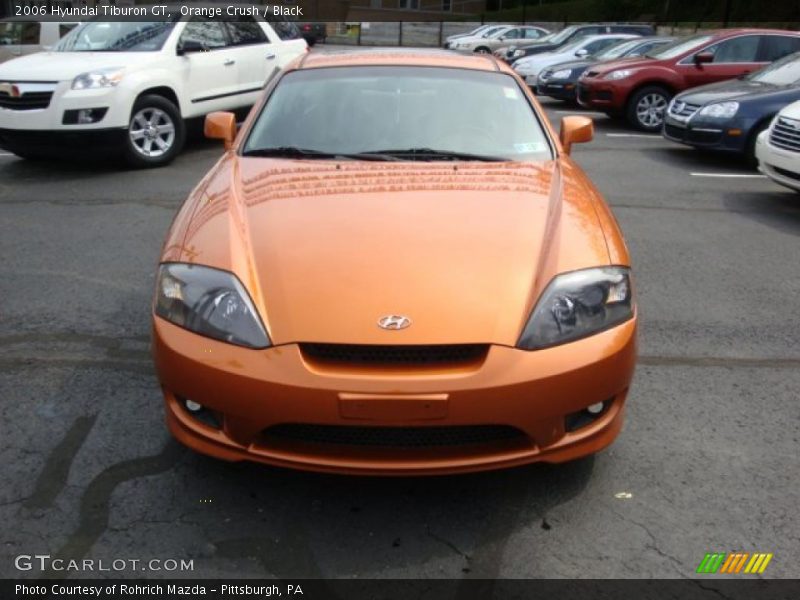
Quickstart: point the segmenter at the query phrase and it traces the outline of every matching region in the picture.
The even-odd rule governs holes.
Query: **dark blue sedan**
[[[728,152],[743,155],[754,164],[755,140],[760,132],[767,128],[775,114],[785,106],[800,99],[800,51],[787,56],[759,70],[741,78],[693,88],[674,97],[667,109],[663,131],[664,138],[698,148]]]

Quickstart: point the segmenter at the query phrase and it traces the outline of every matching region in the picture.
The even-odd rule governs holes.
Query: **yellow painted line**
[[[759,570],[758,573],[763,573],[771,560],[773,556],[773,554],[772,553],[768,553],[765,558],[761,565]]]
[[[744,571],[745,573],[749,573],[753,572],[756,567],[757,563],[761,560],[762,555],[758,553],[753,553],[752,557]]]

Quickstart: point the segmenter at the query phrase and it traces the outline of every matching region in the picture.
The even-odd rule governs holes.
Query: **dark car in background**
[[[318,42],[322,42],[324,43],[327,37],[327,30],[326,23],[320,22],[298,22],[297,26],[302,36],[310,47]]]
[[[588,24],[586,25],[574,25],[567,27],[561,31],[552,35],[541,41],[525,46],[510,47],[505,54],[498,57],[512,64],[520,58],[554,50],[564,45],[572,42],[584,36],[611,33],[623,33],[644,36],[652,36],[656,33],[652,25],[642,24]]]
[[[726,29],[696,34],[662,47],[638,59],[626,59],[599,64],[585,70],[578,83],[578,101],[584,107],[602,111],[612,116],[624,116],[631,125],[644,131],[656,133],[661,131],[667,107],[673,96],[685,90],[702,85],[733,79],[762,68],[773,61],[800,50],[800,32],[775,29]]]
[[[622,41],[605,48],[596,54],[554,65],[546,69],[539,74],[536,90],[537,95],[547,96],[574,103],[577,99],[577,83],[580,76],[586,69],[592,65],[606,61],[641,56],[659,47],[673,42],[675,38],[663,37],[648,37]]]
[[[782,108],[793,102],[800,100],[800,51],[781,59],[758,71],[734,80],[697,87],[675,97],[668,107],[662,134],[668,139],[698,148],[741,154],[755,165],[755,145],[758,134],[767,128],[774,117]]]

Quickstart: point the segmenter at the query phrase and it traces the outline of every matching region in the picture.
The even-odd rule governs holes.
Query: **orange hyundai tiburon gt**
[[[181,208],[167,236],[159,266],[153,312],[154,359],[165,399],[168,427],[178,439],[195,450],[226,460],[248,460],[308,470],[371,474],[438,474],[507,467],[538,461],[562,462],[595,452],[610,444],[619,432],[635,362],[636,317],[628,253],[609,207],[569,155],[571,144],[592,139],[591,120],[566,116],[557,136],[525,84],[508,67],[490,58],[396,51],[391,53],[308,55],[275,77],[237,135],[234,115],[215,112],[206,118],[206,135],[224,140],[226,152]]]

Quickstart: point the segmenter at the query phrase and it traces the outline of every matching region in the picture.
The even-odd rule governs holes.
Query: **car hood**
[[[745,99],[750,96],[760,96],[767,94],[785,91],[791,89],[798,89],[797,85],[778,85],[746,80],[730,80],[696,87],[680,95],[681,100],[694,104],[705,104],[732,99]]]
[[[539,163],[343,162],[230,157],[222,161],[180,213],[165,247],[164,261],[194,262],[235,272],[249,290],[275,344],[309,342],[379,344],[488,343],[515,345],[539,293],[556,273],[609,263],[609,253],[596,211],[594,189],[569,159]],[[409,316],[413,325],[401,331],[384,331],[377,326],[378,319],[391,313]]]
[[[70,80],[82,73],[95,69],[119,67],[130,67],[147,63],[153,61],[159,53],[155,52],[41,52],[24,56],[0,64],[0,81],[61,81]]]
[[[648,67],[659,64],[661,61],[655,59],[643,57],[627,57],[607,62],[603,62],[593,65],[592,70],[602,75],[618,69],[634,69]]]

